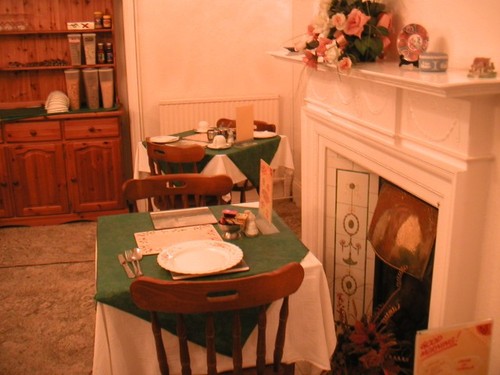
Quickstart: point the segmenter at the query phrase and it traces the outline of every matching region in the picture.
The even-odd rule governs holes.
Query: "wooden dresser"
[[[123,156],[123,132],[122,123],[125,116],[117,95],[118,89],[116,54],[115,32],[121,27],[119,19],[115,19],[114,0],[87,0],[83,2],[52,0],[0,0],[0,111],[0,226],[56,224],[84,219],[92,220],[103,214],[124,212],[121,196],[121,185],[124,179]],[[113,108],[103,109],[104,102],[97,109],[89,110],[82,79],[80,94],[81,107],[62,114],[48,115],[44,109],[46,98],[54,91],[61,91],[67,94],[65,71],[70,69],[82,72],[88,69],[99,70],[112,68],[114,98]],[[112,46],[114,55],[110,60],[88,60],[82,43],[80,63],[76,63],[70,48],[69,39],[73,36],[84,38],[90,33],[95,36],[95,43]],[[111,17],[111,23],[103,27],[95,28],[96,11]],[[9,116],[9,111],[20,112],[20,116]]]
[[[0,226],[54,224],[84,219],[94,219],[101,214],[124,212],[121,196],[121,185],[123,181],[121,150],[120,112],[104,112],[78,115],[59,115],[5,123],[1,125],[0,162]]]

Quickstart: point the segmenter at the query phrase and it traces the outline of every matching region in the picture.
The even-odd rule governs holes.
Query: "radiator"
[[[160,101],[159,106],[160,129],[162,134],[170,134],[195,129],[200,120],[206,120],[211,125],[215,126],[216,121],[220,118],[236,119],[236,107],[252,104],[254,109],[254,119],[276,124],[278,129],[279,117],[279,95],[262,95],[264,96],[227,98],[182,99]]]

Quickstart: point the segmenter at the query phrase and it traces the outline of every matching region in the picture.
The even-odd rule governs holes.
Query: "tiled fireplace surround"
[[[356,300],[358,310],[369,308],[372,295],[374,253],[365,237],[376,202],[379,175],[439,209],[429,319],[429,328],[472,320],[480,256],[476,242],[482,231],[481,222],[486,205],[485,198],[492,161],[491,144],[493,125],[494,97],[500,90],[500,80],[471,80],[466,77],[466,71],[439,73],[425,73],[398,67],[396,63],[378,63],[356,69],[347,77],[332,70],[315,72],[309,77],[301,119],[302,159],[302,240],[324,262],[332,292],[335,310],[349,297]]]

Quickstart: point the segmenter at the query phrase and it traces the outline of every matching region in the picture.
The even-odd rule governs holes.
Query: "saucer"
[[[253,137],[256,139],[262,139],[271,138],[277,136],[277,133],[268,131],[254,131],[253,133]]]
[[[207,148],[217,150],[221,150],[230,148],[232,146],[228,143],[224,144],[226,145],[218,146],[214,145],[216,144],[211,143],[209,144],[207,144]]]

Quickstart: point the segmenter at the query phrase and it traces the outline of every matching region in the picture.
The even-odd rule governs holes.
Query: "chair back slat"
[[[266,310],[268,305],[274,301],[282,299],[278,331],[273,355],[274,361],[273,366],[278,370],[283,354],[283,350],[288,314],[288,296],[294,293],[301,285],[304,275],[304,270],[299,263],[294,262],[286,265],[277,270],[262,274],[241,278],[222,280],[186,281],[173,281],[161,280],[145,276],[135,279],[130,286],[130,290],[133,301],[139,308],[150,311],[180,314],[207,314],[205,335],[207,350],[207,374],[216,374],[215,339],[215,330],[213,318],[213,312],[228,311],[233,312],[233,321],[227,323],[232,325],[234,373],[239,373],[242,365],[241,334],[241,328],[239,320],[239,310],[257,307],[259,308],[256,370],[258,374],[264,374],[266,351],[265,341],[266,327]],[[166,356],[164,351],[157,351],[159,363],[166,362]],[[155,335],[155,340],[161,340],[161,335]]]
[[[123,198],[130,212],[137,212],[137,201],[144,199],[148,199],[148,211],[153,211],[153,202],[159,209],[166,210],[176,208],[201,207],[207,205],[207,198],[214,198],[216,204],[223,204],[223,197],[227,194],[231,192],[233,183],[230,177],[226,175],[221,175],[207,176],[194,173],[189,174],[173,174],[152,176],[142,179],[130,179],[125,182],[122,187]]]
[[[205,157],[205,149],[201,145],[195,144],[171,145],[158,144],[147,141],[146,145],[151,175],[157,175],[173,173],[198,173],[198,163]]]

